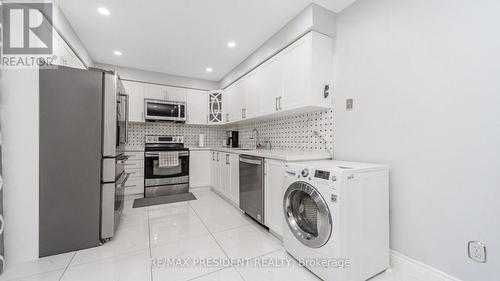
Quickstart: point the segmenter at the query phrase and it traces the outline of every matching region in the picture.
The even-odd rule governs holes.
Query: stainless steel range
[[[155,197],[189,192],[189,149],[184,148],[184,136],[145,136],[145,154],[144,161],[145,197]]]

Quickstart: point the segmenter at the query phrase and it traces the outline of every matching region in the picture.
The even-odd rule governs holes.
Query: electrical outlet
[[[482,263],[486,263],[486,247],[483,243],[476,241],[469,241],[468,244],[468,252],[469,258],[477,262]]]
[[[353,100],[352,98],[350,99],[346,99],[346,110],[348,111],[352,111],[353,109]]]

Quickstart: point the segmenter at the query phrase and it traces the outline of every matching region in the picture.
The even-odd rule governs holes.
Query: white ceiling
[[[314,2],[337,13],[355,0],[180,0],[149,0],[145,1],[131,0],[60,0],[60,6],[66,16],[90,54],[94,62],[116,65],[215,81],[219,80],[249,55],[310,3]],[[107,7],[112,15],[104,16],[96,12],[98,7]],[[226,45],[229,40],[236,41],[237,47],[230,50]],[[120,58],[112,54],[114,50],[121,50],[123,54]],[[213,72],[208,74],[205,70],[208,66],[213,68]]]

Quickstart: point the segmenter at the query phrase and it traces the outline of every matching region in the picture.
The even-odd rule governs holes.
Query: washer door
[[[287,224],[296,238],[305,245],[314,248],[318,248],[322,246],[329,240],[332,230],[332,219],[329,210],[325,201],[318,191],[311,185],[305,182],[295,182],[289,186],[285,193],[284,200],[284,213]]]

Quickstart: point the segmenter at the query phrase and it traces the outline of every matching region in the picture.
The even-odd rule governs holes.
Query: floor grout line
[[[228,254],[226,252],[222,247],[215,237],[212,232],[207,226],[203,220],[199,215],[197,211],[191,206],[190,207],[194,212],[198,218],[202,223],[208,231],[209,233],[217,244],[227,258],[229,258]]]
[[[224,253],[228,259],[230,258],[226,251],[222,247],[219,242],[214,235],[216,233],[221,233],[223,232],[245,227],[251,226],[253,225],[249,222],[245,225],[240,226],[219,231],[215,232],[212,232],[207,226],[203,220],[194,207],[190,204],[189,205],[191,208],[195,213],[203,224],[206,227],[210,234],[218,245],[219,247]],[[281,247],[280,249],[266,253],[262,255],[257,256],[250,259],[251,260],[270,254],[276,252],[284,250]],[[238,269],[231,266],[221,269],[221,270],[229,268],[234,268],[238,274],[241,278],[241,279],[245,281],[245,279],[241,273]],[[201,275],[193,279],[199,278],[206,275]],[[218,195],[212,191],[217,197]],[[234,210],[238,211],[236,208]],[[207,275],[212,273],[210,273],[206,274]],[[219,271],[214,271],[217,272]]]
[[[151,281],[153,281],[153,266],[151,262],[152,258],[152,251],[151,234],[151,230],[150,215],[149,208],[147,211],[147,225],[148,231],[147,236],[148,234],[149,248],[149,255],[150,273],[150,277]]]
[[[68,263],[64,269],[64,270],[61,275],[59,279],[57,280],[61,281],[64,275],[69,267],[71,263],[75,257],[77,253],[77,252],[76,250]]]
[[[230,259],[229,255],[227,253],[220,244],[210,229],[208,229],[208,228],[203,220],[192,206],[190,204],[191,209],[193,209],[193,210],[199,219],[202,223],[207,229],[210,234],[219,247],[227,258]],[[226,269],[231,268],[235,268],[231,266],[229,267],[224,267],[219,270],[196,277],[197,278],[190,279],[191,280],[198,278],[200,278],[203,276],[210,274]],[[237,269],[235,269],[238,274],[242,279],[244,281],[245,281],[244,277],[241,274]]]
[[[203,274],[187,280],[185,281],[190,281],[198,279],[211,274],[224,270],[228,268],[231,268],[229,267],[224,267],[220,268],[212,272],[206,273]]]
[[[224,232],[234,230],[236,229],[250,226],[250,224],[245,224],[247,225],[242,225],[229,228],[222,230],[215,231],[212,233],[217,234]]]

